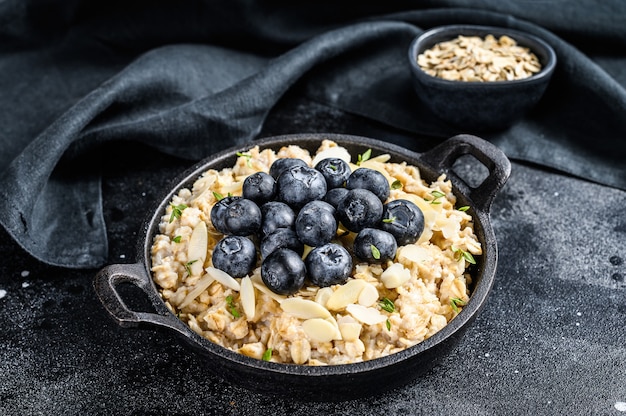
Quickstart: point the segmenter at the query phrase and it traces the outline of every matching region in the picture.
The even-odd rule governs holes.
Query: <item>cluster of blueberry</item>
[[[409,200],[397,199],[386,203],[390,193],[390,184],[383,174],[373,169],[362,167],[352,171],[348,163],[338,158],[323,159],[314,167],[308,166],[303,160],[295,158],[281,158],[272,163],[269,173],[257,172],[248,176],[243,183],[243,196],[225,196],[215,204],[211,212],[211,220],[215,228],[226,236],[217,243],[213,253],[213,265],[234,277],[243,277],[254,269],[257,259],[256,245],[248,236],[258,236],[261,259],[261,276],[266,286],[276,293],[285,295],[297,292],[307,279],[314,285],[321,287],[344,283],[349,277],[353,266],[352,254],[342,245],[333,242],[340,224],[346,229],[357,234],[351,251],[359,260],[371,263],[380,263],[394,258],[398,246],[416,242],[424,229],[424,217],[420,209]],[[305,244],[313,248],[302,261]]]

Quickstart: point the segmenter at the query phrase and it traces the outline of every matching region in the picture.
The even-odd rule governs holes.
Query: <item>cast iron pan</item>
[[[123,327],[150,325],[173,331],[206,360],[207,368],[224,379],[260,393],[275,394],[300,400],[327,401],[343,400],[378,394],[406,383],[432,367],[435,362],[451,350],[483,307],[493,284],[497,261],[497,246],[489,215],[491,204],[497,193],[506,182],[510,173],[510,162],[498,148],[478,137],[467,135],[454,136],[427,152],[418,154],[392,144],[364,137],[334,134],[294,134],[261,139],[244,146],[223,151],[199,163],[185,173],[169,191],[144,224],[138,244],[136,264],[111,264],[98,272],[94,281],[95,290],[103,305],[117,323]],[[255,145],[277,149],[283,145],[294,144],[315,151],[324,138],[333,140],[347,148],[354,157],[372,148],[372,155],[390,153],[393,162],[405,161],[419,168],[423,179],[430,183],[444,172],[452,182],[458,206],[468,205],[475,224],[475,231],[483,248],[483,255],[479,256],[472,272],[474,278],[469,302],[447,326],[430,338],[401,352],[361,363],[325,366],[308,366],[267,362],[244,356],[217,345],[198,335],[169,311],[159,295],[150,273],[150,248],[161,218],[172,197],[183,187],[189,187],[205,170],[230,167],[235,163],[237,151],[245,151]],[[490,173],[479,186],[471,187],[452,170],[453,165],[462,155],[472,155],[486,167]],[[129,309],[122,299],[117,287],[120,283],[129,283],[141,289],[154,307],[154,312],[140,312]]]

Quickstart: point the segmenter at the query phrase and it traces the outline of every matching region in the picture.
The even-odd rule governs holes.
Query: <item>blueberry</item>
[[[307,256],[305,263],[309,280],[315,285],[319,287],[325,287],[337,284],[342,284],[346,282],[350,275],[352,270],[352,258],[348,251],[342,246],[338,244],[330,243],[313,249]]]
[[[337,232],[338,225],[334,215],[335,209],[332,205],[320,200],[316,200],[308,203],[300,210],[296,218],[295,225],[295,230],[299,239],[305,244],[314,247],[320,246],[330,242]]]
[[[395,256],[397,248],[397,244],[393,235],[385,231],[374,228],[365,228],[358,233],[354,241],[353,246],[354,253],[360,260],[372,263],[381,263],[388,260],[392,260]]]
[[[260,207],[262,215],[262,221],[261,230],[264,237],[279,228],[293,228],[296,216],[293,210],[285,203],[277,201],[271,201],[265,203]]]
[[[333,207],[337,208],[341,200],[345,197],[349,190],[345,188],[332,188],[334,189],[329,189],[323,198],[323,201],[327,202],[333,206]]]
[[[229,196],[221,199],[212,207],[210,214],[211,221],[215,229],[224,234],[229,234],[229,233],[225,224],[225,216],[228,206],[234,202],[243,198],[239,196]]]
[[[292,250],[302,256],[304,250],[304,246],[293,229],[287,228],[279,228],[274,231],[263,238],[260,244],[260,250],[262,259],[266,258],[273,252],[280,248],[287,248]]]
[[[306,275],[306,267],[304,262],[296,252],[283,248],[275,251],[262,262],[261,269],[261,277],[265,285],[272,291],[281,295],[288,295],[296,293],[299,289],[303,287]]]
[[[315,200],[322,199],[326,193],[327,189],[326,181],[321,173],[313,168],[306,166],[292,166],[281,173],[277,180],[277,200],[286,203],[295,209],[299,209],[308,202]]]
[[[424,216],[419,207],[410,201],[402,199],[398,199],[389,202],[383,206],[383,219],[380,226],[381,229],[390,233],[395,237],[398,246],[415,243],[419,238],[423,231],[424,227]]]
[[[346,182],[346,189],[358,189],[360,188],[369,190],[375,194],[382,202],[386,201],[390,194],[390,186],[388,181],[382,173],[376,170],[368,168],[359,168],[351,173]]]
[[[383,208],[383,204],[379,198],[369,190],[363,189],[353,189],[348,192],[337,208],[337,217],[344,226],[349,230],[354,232],[358,232],[364,228],[369,227],[377,227],[382,218]]]
[[[214,249],[212,257],[213,266],[225,272],[235,278],[243,277],[251,273],[256,264],[257,256],[255,244],[249,238],[240,236],[226,236],[217,243]]]
[[[320,161],[315,165],[315,169],[321,172],[326,180],[328,189],[343,187],[351,172],[349,164],[343,160],[338,158],[327,158]]]
[[[256,233],[260,229],[262,217],[260,209],[254,202],[248,199],[242,198],[234,201],[228,205],[224,215],[224,223],[227,233],[233,235],[244,236]]]
[[[275,194],[275,181],[273,177],[264,172],[260,171],[261,172],[256,172],[248,176],[244,181],[242,188],[243,197],[251,200],[259,205],[260,205],[273,199]]]
[[[293,166],[308,166],[304,160],[297,158],[279,158],[274,161],[270,167],[269,174],[275,179],[277,179],[283,171]]]

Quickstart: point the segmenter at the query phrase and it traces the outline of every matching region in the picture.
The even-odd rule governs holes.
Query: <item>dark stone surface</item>
[[[253,393],[211,375],[198,357],[169,333],[151,329],[125,329],[116,325],[101,306],[91,287],[96,270],[72,270],[46,266],[26,254],[4,231],[0,231],[0,291],[0,414],[84,415],[93,414],[158,415],[306,415],[455,414],[618,415],[626,399],[626,193],[514,162],[510,180],[494,201],[492,219],[500,250],[499,268],[493,290],[486,307],[455,350],[424,376],[397,390],[379,396],[342,403],[302,403],[293,398],[272,398]],[[129,145],[125,154],[103,155],[105,218],[108,226],[110,263],[133,263],[135,245],[144,216],[173,178],[192,163],[164,156],[139,145]],[[309,101],[287,99],[269,117],[261,135],[306,132],[329,132],[357,134],[394,141],[404,133],[385,130],[380,126]],[[146,306],[129,291],[126,297],[130,306],[139,309]],[[415,142],[414,150],[428,149],[433,142],[423,139]]]

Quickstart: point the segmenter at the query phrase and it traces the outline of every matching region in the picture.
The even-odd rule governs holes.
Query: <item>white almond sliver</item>
[[[300,319],[325,318],[331,317],[330,312],[316,301],[293,297],[284,300],[280,305],[283,311],[291,314]]]
[[[287,299],[285,296],[277,294],[276,293],[271,291],[263,282],[256,281],[251,279],[254,286],[257,289],[276,301],[280,304],[281,303],[286,299]]]
[[[315,298],[315,302],[316,302],[325,307],[327,303],[328,299],[329,299],[333,292],[332,288],[328,287],[323,287],[325,288],[320,288],[317,292]]]
[[[324,319],[320,318],[315,318],[306,320],[302,323],[302,327],[308,338],[313,341],[322,342],[329,342],[336,338],[337,327],[330,322]]]
[[[311,164],[313,167],[322,160],[328,158],[336,158],[344,160],[346,163],[350,163],[351,157],[350,153],[344,147],[338,146],[334,146],[336,147],[331,147],[324,150],[318,153],[314,158]]]
[[[401,286],[410,280],[411,276],[411,272],[407,269],[400,263],[394,263],[384,271],[381,275],[380,279],[386,288],[391,289],[397,288]]]
[[[210,275],[217,281],[223,285],[236,291],[240,291],[240,284],[235,279],[225,272],[221,270],[214,267],[208,267],[204,270]]]
[[[357,302],[359,295],[367,283],[366,281],[359,279],[353,279],[336,289],[326,302],[326,308],[330,310],[340,310],[344,308],[349,304]]]
[[[347,305],[346,310],[357,320],[367,325],[374,325],[385,321],[387,317],[379,312],[377,309],[370,307],[365,307],[361,305],[355,304]]]
[[[362,327],[362,325],[357,322],[347,322],[345,323],[339,323],[339,329],[341,333],[342,339],[345,341],[353,341],[359,339]]]
[[[363,288],[360,293],[357,300],[358,304],[366,307],[373,306],[377,301],[379,297],[379,293],[375,286],[371,283],[367,283]]]
[[[256,310],[255,290],[252,281],[249,277],[246,276],[241,279],[241,285],[240,295],[242,307],[245,314],[248,320],[253,320],[255,316]]]
[[[405,259],[414,263],[419,264],[426,262],[430,260],[430,256],[428,252],[423,248],[413,244],[403,246],[399,249],[397,254],[399,259]]]
[[[325,320],[331,323],[335,329],[335,334],[333,339],[336,340],[342,340],[342,336],[340,331],[339,328],[337,320],[336,320],[332,315],[326,318],[325,319]]]
[[[209,287],[208,286],[215,280],[210,274],[206,274],[199,279],[193,289],[188,293],[179,307],[181,309],[188,305],[203,292]]]
[[[192,262],[189,267],[189,270],[192,276],[199,275],[202,271],[207,254],[208,244],[208,234],[206,222],[202,221],[195,226],[191,235],[187,251],[187,255],[188,261]]]

